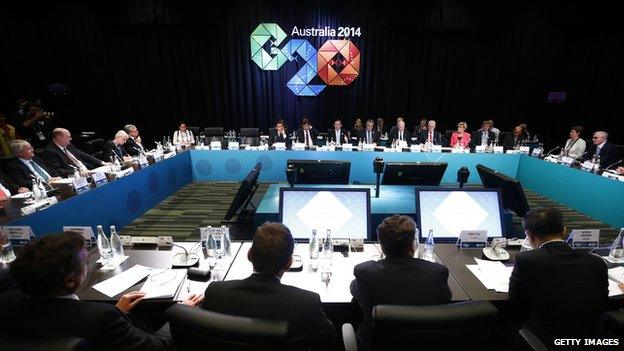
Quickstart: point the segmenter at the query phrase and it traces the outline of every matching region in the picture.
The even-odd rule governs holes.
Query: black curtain
[[[181,119],[191,126],[222,126],[229,130],[258,125],[265,131],[280,116],[295,129],[303,116],[310,118],[319,130],[327,129],[337,116],[350,128],[355,118],[385,118],[388,126],[398,117],[404,117],[411,129],[420,117],[437,119],[440,129],[454,129],[458,121],[467,121],[471,130],[478,129],[481,120],[494,119],[498,128],[509,131],[516,123],[527,122],[531,131],[557,145],[563,142],[571,125],[581,124],[589,131],[601,129],[611,132],[611,140],[623,143],[618,121],[624,106],[624,41],[618,30],[620,20],[614,8],[594,2],[580,5],[569,2],[420,1],[412,3],[401,1],[233,1],[226,2],[155,0],[126,1],[57,1],[47,4],[24,2],[0,5],[0,109],[9,112],[19,97],[40,98],[50,109],[62,112],[55,122],[74,131],[93,130],[108,137],[126,123],[135,123],[146,138],[157,138],[174,130]],[[289,61],[276,71],[263,71],[250,60],[249,35],[259,23],[275,22],[290,35],[291,27],[361,27],[362,37],[352,39],[361,52],[361,72],[350,86],[329,86],[317,97],[296,97],[285,85],[302,64]],[[50,83],[68,83],[68,95],[55,97],[47,91]],[[567,97],[564,103],[547,103],[549,91],[566,91]],[[329,38],[306,38],[317,48]]]

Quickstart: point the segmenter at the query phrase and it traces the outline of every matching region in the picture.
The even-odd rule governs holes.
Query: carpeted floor
[[[197,230],[198,226],[220,226],[227,210],[238,189],[239,183],[235,182],[194,182],[189,184],[128,225],[122,230],[122,234],[146,236],[169,235],[173,236],[176,241],[197,240],[199,234]],[[618,231],[608,225],[530,191],[526,191],[526,196],[531,208],[539,206],[555,206],[563,212],[568,229],[601,229],[601,240],[610,241],[614,239]],[[233,240],[249,239],[253,236],[251,224],[241,224],[239,225],[230,225]],[[270,183],[261,183],[252,202],[255,205],[259,204]],[[514,217],[514,227],[521,228],[521,218]]]

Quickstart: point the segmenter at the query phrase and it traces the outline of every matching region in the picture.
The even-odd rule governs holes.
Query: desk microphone
[[[550,154],[556,150],[561,148],[561,146],[556,146],[556,147],[552,149],[548,152],[547,152],[545,156],[547,156],[552,155]]]
[[[172,261],[172,267],[190,267],[196,265],[199,261],[199,255],[196,253],[191,253],[183,246],[173,243],[171,244],[174,246],[179,247],[183,249],[185,253],[179,253],[173,256]]]
[[[618,160],[617,162],[613,163],[607,167],[603,169],[604,171],[608,170],[612,167],[622,162],[624,160]]]

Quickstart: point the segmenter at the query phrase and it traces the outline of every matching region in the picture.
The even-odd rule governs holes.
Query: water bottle
[[[609,257],[613,259],[617,259],[618,260],[624,258],[624,228],[621,228],[619,234],[613,242],[610,250]]]
[[[39,187],[40,196],[41,200],[44,200],[48,198],[47,193],[47,192],[43,183],[41,180],[38,180],[38,189]]]
[[[37,183],[37,179],[33,178],[32,181],[32,193],[35,201],[39,201],[41,198],[41,194],[40,189]]]
[[[112,254],[111,250],[111,246],[109,241],[105,234],[101,225],[97,225],[97,232],[98,236],[97,239],[97,243],[98,251],[100,255],[102,265],[106,265],[109,263]]]
[[[119,260],[125,256],[123,246],[121,241],[116,231],[115,225],[111,225],[110,228],[110,244],[112,251],[113,257],[115,260]]]
[[[599,155],[595,155],[593,158],[593,162],[594,164],[592,168],[592,172],[594,173],[598,171],[600,166],[601,157]]]
[[[167,137],[165,136],[163,136],[162,143],[163,146],[167,146]]]
[[[82,177],[80,172],[77,167],[76,169],[75,167],[74,172],[74,178],[77,179],[81,178]]]
[[[430,229],[425,243],[423,247],[421,258],[428,261],[433,262],[435,262],[434,243],[433,229]]]
[[[319,255],[319,250],[317,234],[316,229],[312,229],[312,235],[310,239],[310,245],[309,249],[310,255],[310,259],[314,260],[318,259]]]
[[[322,255],[321,270],[321,280],[328,285],[331,278],[332,272],[333,245],[331,235],[331,229],[327,229],[327,233],[325,239],[323,243]]]
[[[216,242],[212,232],[211,231],[208,235],[206,242],[206,245],[207,259],[210,269],[213,269],[216,265]]]
[[[229,257],[230,255],[231,257],[231,241],[229,229],[228,227],[223,226],[224,229],[223,240],[224,255]]]
[[[333,255],[333,244],[331,234],[331,229],[327,229],[326,235],[325,239],[323,243],[323,258],[327,258],[331,259]]]

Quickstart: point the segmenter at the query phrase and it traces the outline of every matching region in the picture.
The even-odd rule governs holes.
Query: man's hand
[[[135,307],[143,298],[146,294],[143,292],[138,291],[134,291],[124,295],[120,298],[116,305],[119,310],[125,313],[127,313]]]
[[[0,201],[7,201],[9,198],[4,192],[0,192]]]
[[[187,298],[180,302],[183,304],[193,307],[195,307],[202,303],[204,299],[204,295],[200,295],[192,294],[187,297]]]
[[[18,189],[18,193],[23,193],[31,191],[29,189],[25,187],[22,187]]]

